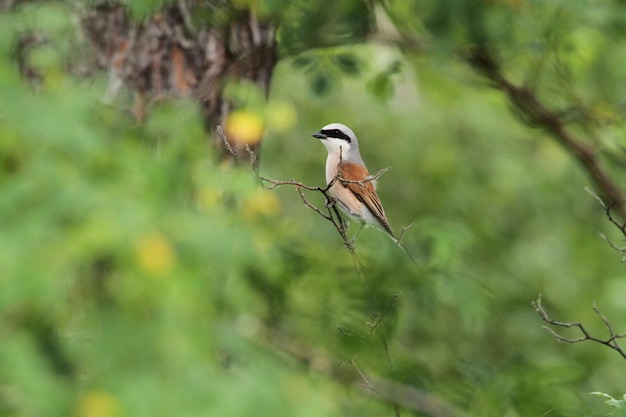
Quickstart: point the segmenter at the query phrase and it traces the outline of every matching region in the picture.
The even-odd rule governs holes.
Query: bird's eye
[[[347,141],[350,144],[351,140],[349,136],[340,130],[338,129],[330,129],[328,130],[322,130],[321,134],[322,133],[329,137],[340,139]]]

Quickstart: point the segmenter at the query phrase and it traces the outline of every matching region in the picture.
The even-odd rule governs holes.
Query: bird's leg
[[[344,217],[338,212],[340,211],[336,211],[336,215],[338,219],[339,224],[341,228],[344,232],[347,232],[349,228],[349,224]]]
[[[355,241],[360,232],[363,228],[364,227],[364,223],[361,222],[359,225],[359,228],[352,239],[351,238],[351,242],[353,245]]]
[[[338,219],[339,226],[345,231],[347,231],[349,226],[349,225],[344,218],[339,212],[339,210],[335,209],[336,216]],[[331,196],[327,196],[326,200],[325,201],[325,206],[329,211],[334,208],[337,207],[337,199]]]

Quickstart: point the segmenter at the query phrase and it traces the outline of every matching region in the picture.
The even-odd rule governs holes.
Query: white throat
[[[350,144],[343,140],[331,138],[321,141],[328,150],[328,155],[326,163],[326,180],[328,184],[334,179],[337,173],[339,164],[347,159],[348,152],[350,149]]]

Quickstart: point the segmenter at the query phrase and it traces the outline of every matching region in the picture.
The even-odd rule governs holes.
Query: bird
[[[360,154],[358,141],[354,132],[344,124],[338,123],[332,123],[325,126],[319,131],[311,135],[320,140],[328,151],[325,170],[325,175],[330,195],[341,210],[353,220],[359,222],[361,226],[373,226],[383,231],[415,262],[396,236],[388,220],[379,197],[376,192],[376,180],[370,174]]]

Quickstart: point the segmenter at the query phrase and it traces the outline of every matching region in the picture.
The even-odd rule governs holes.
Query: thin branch
[[[355,370],[359,376],[364,385],[369,389],[374,390],[374,389],[363,372],[361,370],[356,363],[356,360],[357,356],[355,355],[349,362],[350,364]]]
[[[577,338],[569,338],[562,335],[557,332],[550,327],[546,326],[541,326],[547,331],[558,341],[566,343],[576,343],[589,340],[609,347],[619,353],[626,360],[626,353],[618,343],[618,339],[626,338],[626,334],[618,334],[614,332],[612,326],[608,320],[594,303],[593,308],[594,312],[598,315],[605,326],[610,336],[606,339],[602,339],[591,335],[587,330],[582,323],[574,322],[561,322],[551,319],[541,304],[541,294],[538,299],[531,304],[543,321],[552,326],[567,328],[577,328],[583,335]]]
[[[398,235],[397,240],[397,244],[399,244],[401,240],[405,233],[413,227],[414,227],[415,223],[412,223],[408,225],[403,227]]]
[[[377,172],[376,174],[372,176],[373,175],[368,176],[366,179],[362,180],[349,180],[344,178],[339,175],[339,172],[336,177],[336,178],[343,183],[353,183],[358,184],[363,186],[366,183],[375,181],[383,174],[387,172],[391,169],[390,167],[386,167]]]
[[[235,161],[239,161],[239,155],[236,149],[233,148],[227,138],[225,134],[221,125],[218,125],[216,128],[217,133],[219,134],[228,152],[232,154],[235,160]]]
[[[339,326],[336,326],[337,330],[344,336],[354,338],[364,339],[371,336],[376,330],[380,330],[383,326],[385,316],[390,310],[394,309],[397,302],[403,294],[401,293],[396,293],[392,298],[388,305],[383,309],[382,309],[375,305],[375,310],[371,317],[373,320],[365,323],[368,329],[364,334],[355,334],[348,331]],[[384,336],[384,334],[381,330],[381,335]],[[389,354],[388,350],[384,353]],[[393,365],[391,369],[393,372]],[[386,341],[384,341],[385,345]]]
[[[275,180],[267,178],[260,176],[260,180],[270,183],[270,185],[265,187],[266,189],[270,190],[275,188],[279,186],[290,185],[300,189],[305,189],[311,191],[318,191],[323,192],[327,191],[326,188],[322,188],[317,186],[309,186],[297,181],[293,180],[283,181]]]
[[[296,189],[305,205],[310,208],[316,212],[321,216],[330,221],[333,221],[333,217],[329,214],[324,213],[324,212],[314,205],[307,200],[303,192],[301,187],[296,187]]]
[[[606,241],[611,248],[620,253],[621,253],[622,257],[621,262],[626,262],[626,248],[620,247],[615,244],[604,234],[598,231],[597,236],[600,238]]]
[[[348,238],[347,233],[347,224],[337,208],[336,201],[329,193],[330,188],[334,185],[337,180],[342,181],[349,181],[341,178],[338,172],[335,176],[324,188],[320,187],[309,186],[295,180],[287,181],[279,181],[258,176],[260,180],[270,183],[271,184],[265,188],[270,189],[286,185],[294,186],[297,190],[304,204],[319,214],[325,219],[331,222],[340,234],[346,248],[352,256],[359,275],[362,275],[362,266],[355,252],[354,241]],[[324,197],[326,202],[325,207],[328,213],[325,213],[306,199],[302,189],[320,192]],[[375,181],[378,177],[388,170],[388,168],[382,170],[375,175],[370,177],[363,181],[355,181],[361,185],[365,182]],[[341,161],[341,152],[340,154],[340,163]]]
[[[334,367],[330,364],[345,363],[313,347],[308,341],[294,339],[290,335],[270,330],[272,335],[272,340],[277,352],[290,358],[310,370],[349,387],[356,387],[364,393],[376,399],[414,412],[424,416],[435,417],[469,417],[465,412],[439,395],[411,385],[401,383],[369,373],[359,367],[356,362],[356,355],[348,362],[356,372],[346,372],[340,367]]]
[[[585,187],[585,191],[597,200],[604,209],[606,215],[608,219],[622,234],[622,235],[626,236],[626,223],[621,223],[613,217],[611,211],[614,205],[607,205],[600,197],[587,187]],[[598,232],[598,237],[599,237],[607,242],[611,248],[622,254],[622,262],[626,262],[626,248],[622,248],[613,243],[604,233]]]
[[[338,181],[362,184],[374,181],[390,169],[386,168],[381,170],[376,174],[362,181],[351,181],[341,178],[339,173],[324,187],[309,186],[295,180],[285,181],[280,181],[262,177],[253,169],[252,171],[266,189],[271,189],[281,186],[291,186],[295,187],[303,203],[326,220],[331,222],[340,234],[347,249],[353,258],[358,273],[367,289],[367,283],[364,278],[362,266],[356,254],[353,242],[347,236],[347,226],[337,207],[336,201],[329,193],[330,188]],[[386,358],[389,364],[391,372],[395,372],[387,338],[383,326],[383,320],[385,312],[376,308],[373,323],[368,323],[369,335],[378,329]],[[303,190],[321,193],[325,199],[325,211],[311,203],[306,197]],[[226,147],[238,161],[237,151],[231,147],[222,128],[218,125],[217,130]],[[349,362],[357,371],[366,385],[369,385],[365,376],[357,366],[355,357]],[[399,401],[388,401],[393,405],[395,417],[401,417]],[[386,310],[393,309],[401,294],[395,294]],[[354,337],[338,326],[337,330],[347,337]],[[395,389],[392,385],[391,394],[396,399]],[[412,226],[412,225],[403,228],[400,236]],[[377,392],[377,396],[385,397]],[[251,159],[254,167],[254,159]]]
[[[260,180],[270,184],[264,187],[270,190],[280,186],[291,186],[295,187],[304,204],[309,208],[313,210],[328,221],[330,221],[339,233],[346,248],[352,255],[357,268],[360,274],[362,266],[356,255],[354,243],[347,235],[347,227],[345,221],[337,209],[334,198],[327,192],[337,179],[334,179],[324,188],[316,186],[310,186],[294,180],[284,181],[280,181],[259,176],[258,177]],[[326,202],[325,206],[326,212],[316,206],[307,199],[302,190],[304,189],[309,191],[318,192],[322,194]]]
[[[369,336],[369,334],[359,335],[354,334],[348,331],[341,327],[342,326],[337,325],[336,328],[343,336],[350,338],[354,338],[363,339]]]
[[[341,236],[348,251],[353,254],[355,253],[355,248],[352,241],[347,236],[347,230],[346,225],[342,217],[336,210],[334,203],[330,204],[326,204],[327,213],[325,213],[306,199],[301,187],[296,187],[297,190],[304,204],[308,207],[314,210],[314,211],[333,224]],[[323,193],[326,197],[326,192],[320,189]]]
[[[384,379],[370,377],[369,380],[373,389],[369,392],[373,395],[394,404],[424,415],[435,417],[466,417],[469,415],[454,406],[435,394],[429,393],[416,387],[403,384]]]
[[[615,219],[611,212],[612,209],[616,206],[617,202],[611,203],[613,204],[608,205],[603,201],[601,197],[596,194],[591,190],[587,187],[585,187],[585,191],[595,198],[600,204],[604,209],[608,220],[620,230],[620,232],[626,236],[626,223],[622,223]],[[621,201],[623,203],[623,197]]]
[[[358,274],[362,277],[363,267],[359,259],[356,254],[354,243],[355,238],[351,239],[347,236],[348,225],[337,207],[335,198],[330,195],[329,191],[334,184],[338,181],[345,183],[355,183],[362,185],[368,182],[376,181],[381,175],[390,170],[390,168],[383,168],[374,175],[369,176],[365,179],[360,181],[348,180],[340,176],[339,169],[335,176],[325,187],[311,186],[305,184],[294,180],[282,181],[267,178],[259,175],[256,169],[256,156],[249,147],[246,147],[251,163],[251,171],[260,182],[265,189],[270,190],[280,186],[291,186],[295,187],[301,199],[306,206],[314,211],[326,220],[331,222],[340,235],[346,248],[352,257]],[[324,199],[326,212],[316,206],[308,200],[302,191],[303,189],[309,191],[322,193]],[[218,125],[216,129],[223,142],[226,149],[233,155],[233,159],[238,162],[240,158],[238,151],[231,146],[222,127]],[[401,249],[406,252],[410,259],[415,264],[413,259],[400,243],[400,238],[395,241]],[[403,228],[400,237],[412,226],[412,224]],[[342,160],[342,155],[340,151],[339,164]]]
[[[388,311],[395,308],[397,302],[400,298],[402,294],[397,292],[393,297],[386,308],[383,311],[376,307],[373,317],[374,319],[372,323],[366,323],[369,329],[367,334],[357,337],[364,338],[368,337],[375,332],[380,336],[380,340],[383,347],[383,351],[388,364],[392,376],[396,371],[392,358],[386,331],[384,319]],[[379,396],[385,397],[373,387],[363,373],[356,364],[356,356],[350,362],[366,385],[371,391]],[[393,406],[396,417],[401,417],[400,405],[403,405],[400,401],[390,401]],[[396,391],[396,384],[390,384],[388,391],[389,396],[394,399],[398,398]],[[338,326],[336,327],[344,336],[351,337],[355,337],[348,333]],[[377,305],[375,299],[373,304]]]
[[[505,94],[523,119],[528,125],[541,128],[547,132],[570,153],[579,161],[602,194],[611,202],[620,218],[626,221],[626,209],[622,193],[598,159],[595,149],[580,139],[569,129],[562,115],[547,108],[534,91],[523,85],[518,87],[505,77],[495,56],[489,48],[483,45],[478,45],[466,58],[467,62],[478,72],[491,81],[494,87]]]
[[[304,204],[309,208],[313,210],[326,220],[331,222],[341,236],[344,245],[352,257],[358,275],[363,277],[363,267],[357,255],[353,240],[347,237],[347,232],[348,228],[346,222],[340,213],[337,207],[336,201],[333,197],[329,195],[329,190],[336,181],[337,177],[333,178],[326,187],[309,186],[295,180],[285,181],[280,181],[266,178],[256,175],[260,180],[270,184],[264,188],[271,189],[281,186],[294,186],[299,194]],[[302,189],[310,191],[322,193],[325,200],[325,206],[326,212],[316,206],[309,201],[303,193]]]
[[[602,313],[594,302],[593,307],[592,307],[595,313],[600,317],[606,328],[611,337],[610,338],[613,342],[616,347],[621,349],[618,344],[617,341],[620,337],[626,337],[626,335],[619,335],[615,334],[612,328],[612,326],[604,314]]]
[[[349,361],[351,366],[355,369],[368,392],[370,392],[379,397],[383,397],[383,394],[379,391],[371,384],[366,376],[356,364],[356,356]],[[391,384],[389,387],[389,397],[395,399],[399,398],[396,391],[397,384]],[[394,409],[395,417],[401,417],[400,405],[397,400],[395,401],[390,401]]]
[[[245,144],[245,149],[250,159],[250,163],[254,172],[257,172],[258,168],[258,163],[257,165],[258,160],[258,156],[256,152],[247,144]]]

